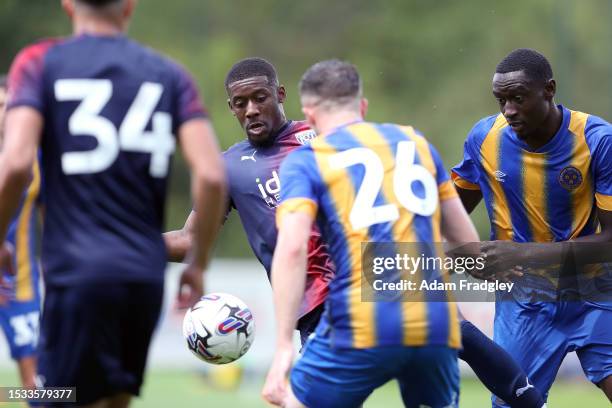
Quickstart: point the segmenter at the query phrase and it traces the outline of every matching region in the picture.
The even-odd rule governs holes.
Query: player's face
[[[551,102],[554,95],[554,80],[550,80],[548,84],[538,83],[528,78],[524,71],[517,71],[502,74],[496,73],[493,78],[493,93],[499,104],[500,110],[510,126],[520,139],[526,139],[537,134],[545,124],[547,118],[554,106]]]
[[[285,98],[285,87],[270,84],[266,76],[258,76],[234,82],[228,85],[229,98],[228,102],[230,109],[245,131],[250,142],[255,145],[264,145],[270,143],[274,134],[286,121],[282,105]]]

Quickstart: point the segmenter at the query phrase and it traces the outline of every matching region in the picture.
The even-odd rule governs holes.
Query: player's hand
[[[482,271],[483,275],[487,275],[491,278],[494,278],[504,282],[511,282],[516,278],[523,276],[524,272],[524,258],[525,248],[519,243],[508,241],[486,241],[481,244],[481,249],[482,255],[485,259],[485,269]]]
[[[282,407],[285,406],[285,402],[287,397],[287,390],[289,373],[293,360],[293,349],[292,345],[281,347],[276,351],[272,365],[269,371],[261,394],[264,399],[271,404]]]
[[[15,271],[13,263],[14,257],[14,248],[12,244],[5,241],[0,247],[0,306],[3,306],[7,304],[9,300],[9,295],[11,287],[6,281],[4,276],[5,274],[14,275],[14,271]]]
[[[190,263],[183,271],[180,277],[177,298],[177,307],[180,309],[185,309],[194,305],[203,295],[204,290],[203,285],[203,270],[195,265]]]

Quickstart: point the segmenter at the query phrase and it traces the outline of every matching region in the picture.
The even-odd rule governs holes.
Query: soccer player
[[[571,249],[575,261],[593,259],[592,247],[575,243],[612,243],[612,127],[604,119],[555,104],[556,83],[549,62],[542,54],[530,49],[517,49],[508,54],[497,66],[493,79],[493,92],[502,113],[481,119],[470,132],[465,143],[463,161],[453,169],[453,179],[468,213],[484,198],[491,224],[491,242],[484,247],[489,262],[508,267],[534,263],[558,264]],[[612,315],[612,303],[596,301],[530,301],[522,295],[537,294],[548,285],[546,277],[527,273],[520,287],[524,289],[511,297],[497,298],[496,306],[494,339],[513,356],[527,373],[533,384],[546,396],[566,353],[576,350],[586,376],[612,400]],[[493,396],[493,407],[506,407],[504,402]]]
[[[39,263],[36,256],[37,230],[37,218],[38,200],[41,182],[38,160],[34,160],[30,183],[22,200],[16,216],[12,220],[8,229],[7,239],[11,247],[14,271],[0,271],[0,280],[3,284],[0,288],[0,324],[8,341],[11,356],[17,363],[22,385],[28,388],[35,388],[36,362],[36,347],[38,339],[40,305],[39,276]],[[6,100],[6,75],[0,75],[0,144],[3,138],[3,128]]]
[[[202,270],[207,265],[211,245],[222,217],[225,174],[213,131],[190,76],[178,65],[124,36],[135,6],[135,0],[63,0],[62,5],[72,20],[74,35],[64,39],[43,41],[25,48],[15,59],[9,77],[9,98],[4,146],[0,160],[0,238],[4,241],[9,221],[18,206],[21,194],[28,181],[39,143],[42,149],[45,213],[42,258],[46,285],[39,351],[39,379],[44,387],[75,387],[78,405],[127,406],[132,395],[138,395],[142,381],[150,340],[160,312],[166,259],[162,230],[167,176],[177,138],[192,172],[192,192],[197,213],[193,259],[181,275],[179,299],[182,305],[194,304],[202,293]],[[5,245],[0,255],[5,263],[7,250]]]
[[[234,208],[239,216],[254,254],[264,267],[269,277],[273,252],[277,242],[277,232],[274,219],[279,202],[281,187],[278,175],[279,165],[288,153],[298,147],[308,143],[316,135],[304,121],[287,120],[282,106],[287,92],[279,83],[275,68],[266,60],[259,58],[248,58],[235,63],[229,71],[225,81],[229,108],[246,134],[246,139],[229,148],[224,154],[228,178],[229,211]],[[299,319],[296,326],[303,343],[314,330],[322,313],[324,300],[328,291],[327,287],[333,273],[333,265],[318,231],[313,229],[309,242],[306,293],[299,312]],[[195,214],[192,210],[182,230],[164,233],[170,261],[182,261],[191,246],[191,230]]]
[[[459,383],[457,350],[460,346],[459,324],[456,306],[442,293],[436,302],[362,301],[361,246],[363,242],[440,242],[443,236],[451,242],[474,242],[479,238],[458,197],[435,149],[411,127],[363,122],[368,102],[362,97],[361,82],[356,68],[349,63],[332,60],[318,63],[306,71],[300,83],[300,98],[306,119],[320,135],[309,145],[298,149],[288,155],[281,167],[282,200],[277,212],[279,235],[272,267],[272,278],[277,324],[277,350],[262,393],[266,401],[282,406],[340,407],[359,406],[374,389],[394,378],[399,380],[402,397],[406,406],[457,407]],[[291,336],[304,288],[308,237],[316,219],[336,267],[326,304],[325,314],[291,374],[290,387],[285,383],[294,358]],[[417,194],[412,191],[412,183],[419,185]]]

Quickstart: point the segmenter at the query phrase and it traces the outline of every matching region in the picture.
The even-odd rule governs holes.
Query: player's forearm
[[[277,345],[280,347],[289,347],[292,343],[293,332],[295,328],[300,305],[302,300],[305,288],[306,271],[307,249],[307,243],[297,245],[285,237],[279,236],[279,242],[276,249],[272,265],[272,284],[274,295],[275,310],[277,325]],[[284,241],[280,241],[281,237]]]
[[[610,234],[593,234],[587,236],[581,237],[571,241],[551,243],[529,243],[525,245],[524,257],[528,264],[535,266],[542,265],[556,264],[566,262],[570,259],[577,265],[585,265],[612,261],[612,240],[610,240]]]
[[[8,227],[13,216],[16,212],[19,206],[20,199],[31,177],[30,171],[31,167],[31,162],[29,166],[27,161],[10,158],[3,154],[0,158],[0,196],[4,198],[0,202],[0,243],[5,240]]]
[[[192,245],[192,238],[190,232],[182,230],[176,230],[164,233],[163,236],[165,243],[169,262],[183,262]]]
[[[198,267],[203,268],[208,264],[211,249],[221,225],[221,221],[225,210],[226,184],[225,173],[222,167],[216,171],[202,175],[194,175],[192,179],[192,195],[194,198],[196,217],[196,221],[194,227],[194,257],[193,261]]]

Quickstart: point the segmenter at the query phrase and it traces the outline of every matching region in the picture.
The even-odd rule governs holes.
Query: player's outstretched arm
[[[191,211],[182,229],[178,230],[169,231],[163,234],[164,239],[168,255],[168,261],[173,262],[183,262],[192,247],[192,240],[196,216],[195,212]]]
[[[225,206],[226,175],[220,152],[216,140],[214,131],[209,121],[205,119],[192,119],[181,126],[178,133],[180,145],[187,163],[191,171],[191,192],[194,205],[195,217],[193,228],[193,256],[189,265],[182,274],[179,289],[179,307],[189,307],[197,301],[203,292],[202,271],[208,264],[211,249],[219,228]]]
[[[263,398],[274,405],[282,405],[287,397],[287,381],[293,358],[293,334],[301,301],[303,297],[305,286],[307,258],[307,248],[313,221],[312,216],[303,212],[291,212],[284,215],[279,226],[278,241],[275,251],[272,264],[272,281],[277,329],[277,340],[275,356],[267,377],[262,393]]]

